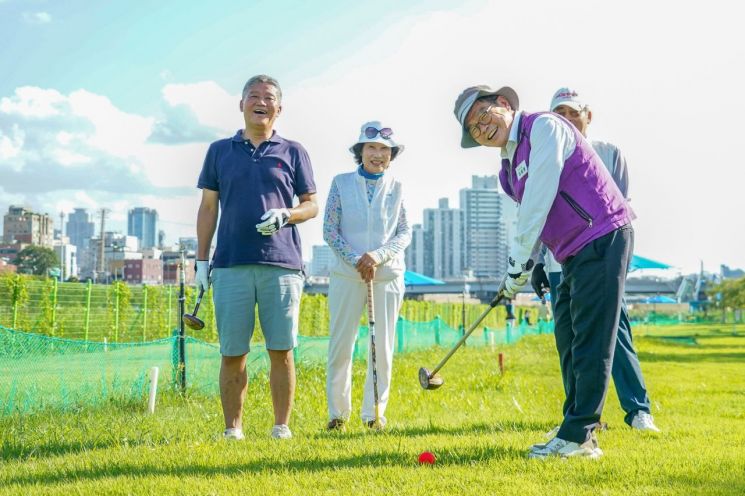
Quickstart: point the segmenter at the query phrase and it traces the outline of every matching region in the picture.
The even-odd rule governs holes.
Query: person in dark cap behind
[[[612,375],[619,400],[622,408],[626,414],[624,420],[631,428],[644,431],[660,432],[651,413],[651,405],[638,356],[634,347],[630,323],[625,303],[622,303],[612,370]],[[576,91],[565,86],[554,92],[549,109],[565,118],[574,125],[581,134],[586,137],[592,117],[592,113],[588,104],[582,100]],[[608,170],[623,195],[628,199],[628,170],[625,158],[618,146],[603,141],[591,140],[590,143]],[[550,290],[552,306],[557,300],[557,289],[561,281],[561,266],[554,261],[550,253],[546,253],[544,263],[536,263],[531,279],[534,290],[542,297],[546,289]],[[562,370],[564,383],[567,383],[566,371]]]
[[[454,112],[461,128],[461,147],[489,146],[501,148],[502,165],[499,175],[502,188],[519,206],[516,233],[510,247],[504,293],[507,298],[513,298],[530,279],[537,250],[542,241],[563,267],[564,282],[558,287],[557,318],[555,325],[556,341],[559,355],[566,358],[565,368],[572,379],[566,386],[565,414],[556,436],[547,443],[534,445],[529,452],[529,458],[564,457],[581,457],[597,458],[602,455],[594,431],[598,427],[608,387],[626,272],[633,245],[633,212],[596,153],[573,125],[556,114],[519,112],[518,94],[508,86],[494,90],[485,85],[466,88],[457,98]],[[559,312],[564,304],[572,312]]]

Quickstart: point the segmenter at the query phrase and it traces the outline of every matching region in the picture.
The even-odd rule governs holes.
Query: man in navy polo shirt
[[[501,148],[500,183],[506,194],[519,204],[516,236],[510,247],[504,295],[510,299],[526,284],[530,277],[539,241],[545,244],[562,266],[564,281],[559,287],[555,327],[557,350],[566,360],[562,368],[567,371],[566,398],[563,421],[555,437],[545,444],[534,445],[529,452],[529,458],[564,457],[598,458],[602,454],[593,431],[598,427],[607,392],[615,345],[626,271],[633,243],[633,212],[595,151],[574,126],[556,114],[519,112],[519,95],[511,88],[506,86],[496,90],[482,85],[465,89],[456,101],[454,112],[460,126],[462,147],[488,146]],[[572,308],[562,312],[560,307]]]
[[[246,359],[255,324],[256,305],[270,360],[270,385],[274,410],[273,438],[284,439],[293,437],[288,426],[294,396],[295,372],[292,351],[297,344],[299,307],[303,284],[301,245],[297,224],[317,216],[316,191],[311,164],[307,152],[299,143],[282,138],[272,128],[281,111],[281,90],[277,80],[260,74],[248,80],[244,87],[239,107],[244,116],[245,128],[232,137],[214,142],[209,147],[198,182],[202,197],[197,219],[198,250],[197,255],[197,289],[208,289],[211,281],[214,286],[213,296],[222,358],[219,381],[226,428],[223,436],[228,439],[243,439],[242,409],[247,389]],[[211,278],[209,271],[209,252],[216,225],[218,234]],[[295,196],[300,201],[293,207]]]

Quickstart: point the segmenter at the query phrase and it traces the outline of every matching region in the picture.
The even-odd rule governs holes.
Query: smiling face
[[[389,167],[391,159],[391,148],[381,143],[364,143],[361,154],[362,164],[365,171],[374,174],[379,174],[384,172]]]
[[[503,96],[497,96],[496,101],[484,100],[476,100],[467,114],[465,121],[465,127],[471,135],[471,136],[479,145],[491,147],[503,147],[508,141],[510,129],[514,116],[514,112],[510,107],[509,103]]]
[[[244,119],[247,130],[251,129],[259,131],[271,130],[276,119],[279,115],[282,109],[278,90],[275,86],[267,83],[260,82],[249,87],[243,99],[240,103],[240,109],[244,115]]]
[[[590,110],[586,108],[581,111],[578,111],[566,105],[558,105],[553,111],[571,122],[583,136],[587,136],[587,130],[592,118],[592,114]]]

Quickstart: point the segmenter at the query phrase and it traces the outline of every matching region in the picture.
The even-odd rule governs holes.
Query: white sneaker
[[[559,432],[560,426],[556,426],[546,433],[544,435],[547,440],[546,442],[533,444],[530,449],[531,451],[544,448],[547,444],[549,440],[556,436]]]
[[[244,433],[243,435],[242,429],[238,428],[229,428],[224,431],[223,435],[223,439],[228,440],[244,440],[245,438]]]
[[[542,448],[538,448],[530,451],[528,457],[532,459],[545,459],[554,456],[563,458],[578,457],[586,457],[592,459],[596,459],[603,455],[602,451],[598,446],[597,440],[593,435],[591,439],[581,444],[555,437]]]
[[[658,433],[662,431],[654,424],[653,416],[646,412],[642,411],[638,411],[636,415],[632,418],[631,427],[638,430],[656,432]]]
[[[292,433],[287,425],[284,424],[274,425],[274,426],[271,432],[271,437],[275,439],[292,439]]]

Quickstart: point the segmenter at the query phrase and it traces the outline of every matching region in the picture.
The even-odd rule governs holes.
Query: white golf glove
[[[198,292],[203,288],[205,292],[209,289],[210,282],[209,273],[209,260],[197,260],[195,268],[196,272],[195,277],[195,284],[197,292]]]
[[[504,297],[511,300],[527,283],[530,279],[534,264],[533,260],[529,258],[526,263],[522,264],[518,267],[514,267],[517,265],[510,256],[508,263],[509,263],[507,276],[505,280]],[[510,272],[516,268],[518,268],[519,272]]]
[[[274,234],[287,224],[291,215],[287,208],[280,208],[278,209],[271,209],[263,214],[260,220],[265,221],[255,226],[258,232],[266,236]]]
[[[516,274],[508,274],[505,281],[505,287],[503,293],[505,298],[512,299],[527,283],[530,278],[530,272],[523,272]]]

